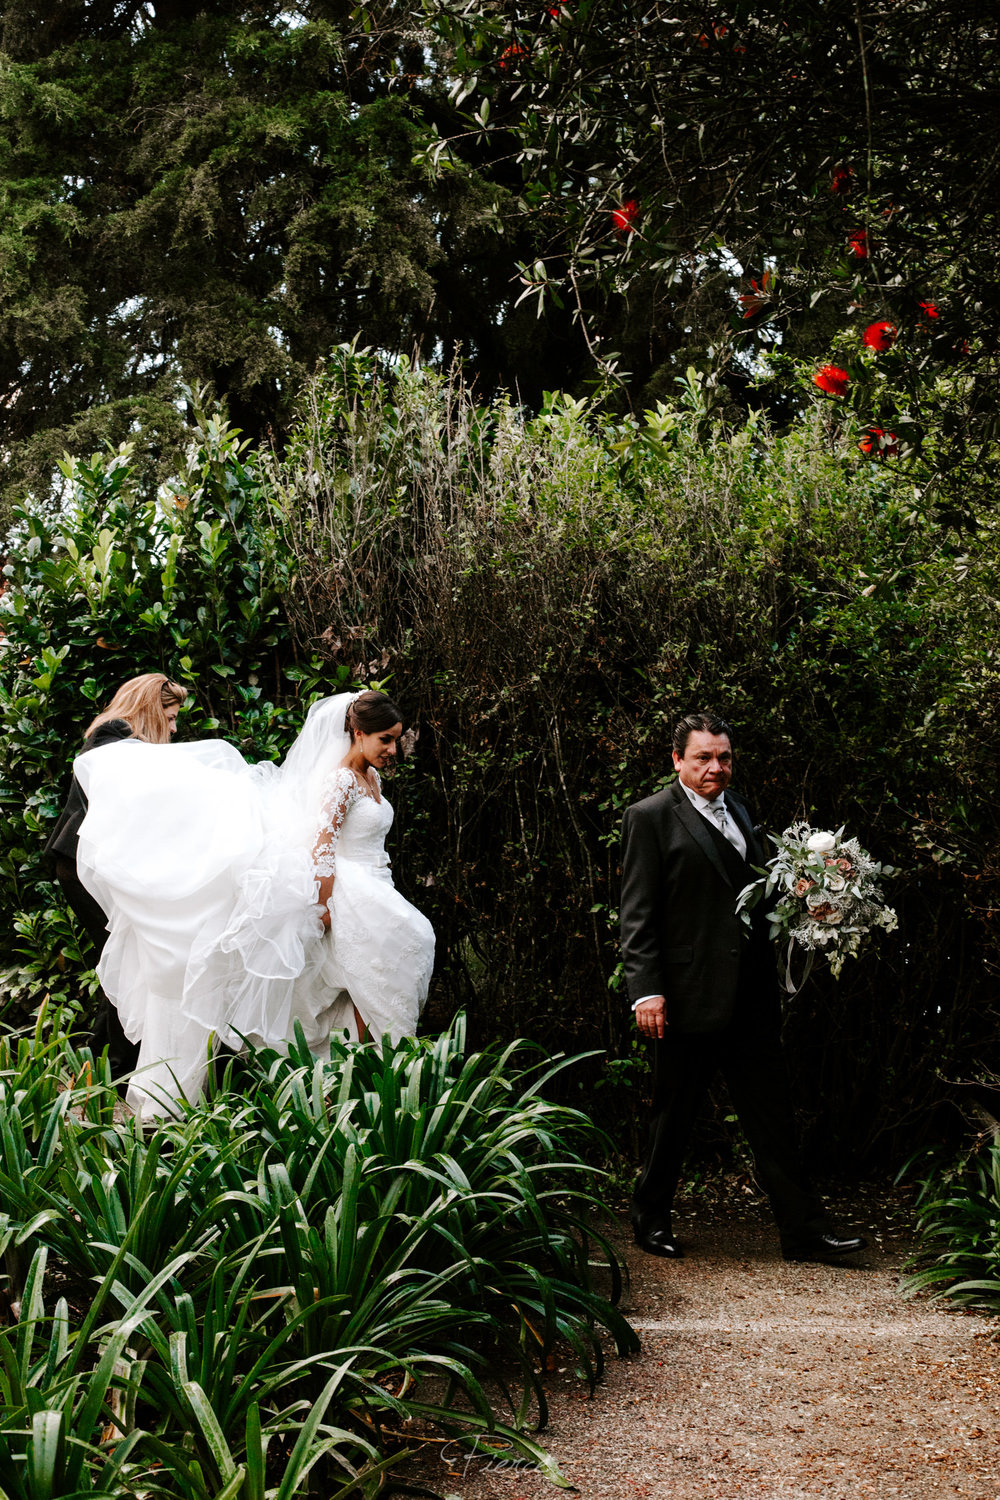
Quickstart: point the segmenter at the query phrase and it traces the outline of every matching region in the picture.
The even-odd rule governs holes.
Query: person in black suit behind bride
[[[187,689],[161,673],[144,673],[121,684],[108,706],[92,720],[85,731],[82,753],[122,739],[134,738],[151,743],[168,743],[176,732],[178,715],[188,695]],[[95,960],[100,958],[108,938],[107,915],[80,880],[76,865],[79,831],[87,812],[87,798],[74,774],[64,808],[45,845],[45,852],[54,865],[54,872],[67,903],[80,922],[93,947]],[[110,1005],[102,989],[97,992],[94,1023],[88,1042],[96,1056],[106,1045],[113,1076],[118,1080],[135,1068],[139,1046],[127,1040],[114,1007]]]
[[[730,726],[710,713],[694,713],[679,721],[673,734],[673,762],[678,779],[662,791],[629,807],[624,814],[621,936],[626,981],[640,1034],[653,1043],[655,1076],[651,1129],[646,1159],[632,1199],[631,1216],[637,1244],[649,1253],[677,1259],[682,1253],[671,1224],[672,1204],[694,1120],[715,1074],[721,1071],[779,1228],[783,1255],[790,1260],[822,1259],[863,1249],[864,1238],[840,1238],[807,1180],[799,1155],[781,1042],[778,976],[765,913],[758,905],[749,929],[735,911],[738,894],[766,859],[745,803],[728,790],[733,764]]]

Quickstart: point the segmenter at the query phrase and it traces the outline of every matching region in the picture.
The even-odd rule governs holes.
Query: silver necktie
[[[723,804],[719,802],[710,803],[709,811],[720,830],[730,844],[740,852],[734,828],[727,814],[727,810]]]

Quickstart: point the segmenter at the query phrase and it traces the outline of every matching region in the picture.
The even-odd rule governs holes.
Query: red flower
[[[832,364],[823,365],[812,377],[813,383],[823,391],[833,396],[842,396],[846,394],[849,381],[848,372]]]
[[[858,445],[861,451],[871,458],[888,458],[898,456],[899,446],[896,434],[876,427],[869,427]]]
[[[773,281],[773,273],[765,270],[759,283],[753,278],[750,282],[751,291],[740,295],[739,300],[744,307],[744,319],[748,319],[754,316],[767,306],[771,299],[771,288]]]
[[[830,192],[840,195],[847,195],[851,190],[851,180],[854,174],[854,168],[841,165],[834,168],[831,173]]]
[[[897,330],[894,324],[885,320],[874,322],[867,327],[863,336],[863,344],[876,352],[884,352],[892,346],[897,336]]]
[[[505,48],[498,60],[498,65],[501,70],[506,71],[521,58],[527,57],[528,53],[526,48],[515,42]]]
[[[931,301],[924,301],[919,304],[924,314],[925,321],[932,321],[940,318],[940,310],[938,304]]]
[[[634,229],[639,215],[639,204],[637,200],[631,198],[624,201],[621,206],[612,211],[612,222],[617,233],[621,236],[631,233]]]
[[[848,253],[854,258],[860,260],[867,259],[869,255],[868,230],[861,229],[855,232],[848,241]]]
[[[723,23],[716,23],[712,28],[712,32],[716,40],[722,40],[727,33],[728,27]],[[708,33],[702,31],[697,38],[700,47],[707,48],[710,44],[710,38]]]

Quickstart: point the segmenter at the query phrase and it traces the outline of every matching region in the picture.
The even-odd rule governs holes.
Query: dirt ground
[[[661,1261],[636,1250],[621,1223],[632,1280],[624,1309],[643,1340],[641,1355],[609,1359],[605,1378],[591,1399],[569,1368],[549,1376],[551,1419],[541,1439],[583,1500],[801,1500],[899,1496],[906,1500],[1000,1500],[1000,1349],[995,1322],[899,1296],[900,1266],[913,1245],[912,1217],[901,1194],[870,1189],[834,1206],[841,1228],[865,1232],[870,1249],[838,1265],[784,1263],[766,1209],[734,1183],[729,1193],[684,1201],[674,1226],[687,1253],[683,1261]],[[441,1443],[427,1445],[403,1473],[456,1500],[539,1500],[559,1493],[540,1473],[501,1457],[468,1457]]]

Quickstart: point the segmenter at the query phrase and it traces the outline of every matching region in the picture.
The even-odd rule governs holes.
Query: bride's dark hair
[[[402,721],[402,715],[399,709],[386,694],[373,690],[365,690],[348,707],[345,719],[345,728],[353,739],[355,733],[371,734],[391,728]]]

